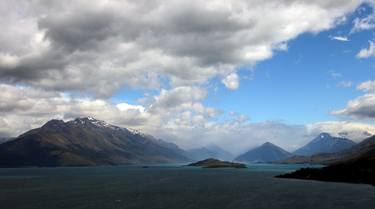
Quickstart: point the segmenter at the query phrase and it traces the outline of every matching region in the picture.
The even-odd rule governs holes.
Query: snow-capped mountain
[[[304,146],[296,150],[293,154],[305,156],[308,156],[321,153],[333,153],[341,151],[349,148],[356,144],[356,143],[346,138],[340,137],[334,137],[332,136],[328,133],[321,133],[314,139]]]
[[[66,122],[59,120],[51,120],[39,128],[31,130],[21,135],[13,140],[0,145],[0,166],[6,167],[21,166],[60,166],[83,165],[111,165],[137,163],[154,163],[177,162],[185,162],[190,160],[184,155],[184,151],[180,149],[175,145],[142,133],[133,131],[106,123],[87,116],[87,118],[78,118],[74,120]]]

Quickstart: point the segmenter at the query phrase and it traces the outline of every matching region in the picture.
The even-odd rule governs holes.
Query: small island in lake
[[[245,164],[232,162],[217,160],[219,159],[209,158],[204,160],[189,164],[188,166],[193,166],[205,168],[247,168],[247,166]]]

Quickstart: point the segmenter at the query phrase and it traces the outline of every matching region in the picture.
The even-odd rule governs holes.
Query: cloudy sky
[[[93,0],[71,1],[31,0],[27,1],[0,0],[0,98],[0,136],[16,136],[31,128],[36,128],[52,118],[67,120],[77,117],[90,116],[121,126],[137,129],[175,143],[184,148],[198,147],[213,143],[225,147],[234,154],[268,141],[275,143],[288,150],[293,150],[302,145],[322,131],[349,137],[358,141],[375,133],[375,20],[375,1],[347,0],[232,0],[193,0],[189,1],[175,0]]]

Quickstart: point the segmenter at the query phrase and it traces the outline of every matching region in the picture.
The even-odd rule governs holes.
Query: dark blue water
[[[135,209],[140,208],[151,209],[155,208],[170,209],[273,209],[375,209],[375,187],[368,185],[337,183],[328,183],[315,181],[293,180],[272,178],[277,174],[289,172],[302,166],[300,165],[279,165],[257,164],[249,165],[249,169],[206,169],[169,165],[150,166],[146,168],[139,166],[98,167],[60,168],[32,168],[0,169],[0,209],[116,209],[124,208]]]

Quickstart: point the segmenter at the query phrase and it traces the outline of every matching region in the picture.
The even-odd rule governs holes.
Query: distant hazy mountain
[[[266,142],[266,143],[239,156],[235,159],[235,161],[246,162],[272,162],[282,160],[288,158],[292,156],[291,153],[290,153],[275,145],[269,142]]]
[[[335,153],[329,153],[317,154],[310,156],[294,156],[281,162],[285,163],[304,163],[327,164],[335,164],[343,162],[351,161],[362,158],[367,158],[367,157],[375,159],[375,136],[372,136],[353,146],[348,149]]]
[[[292,153],[296,155],[307,156],[308,156],[320,153],[333,153],[341,151],[349,148],[356,144],[356,143],[346,138],[338,137],[334,137],[327,133],[321,133],[314,139],[310,142],[304,146]]]
[[[215,158],[223,160],[231,160],[233,159],[233,155],[227,151],[215,145],[211,144],[212,145],[205,146],[205,147],[187,150],[188,156],[190,158],[194,160],[201,160],[209,158]]]
[[[135,163],[154,163],[177,162],[186,162],[190,160],[184,155],[184,151],[180,149],[175,145],[138,132],[108,124],[106,122],[90,118],[78,118],[71,121],[65,122],[61,120],[51,120],[41,127],[36,129],[31,130],[23,134],[11,141],[0,144],[0,166],[4,167],[29,166],[69,166],[92,165],[111,165]]]

